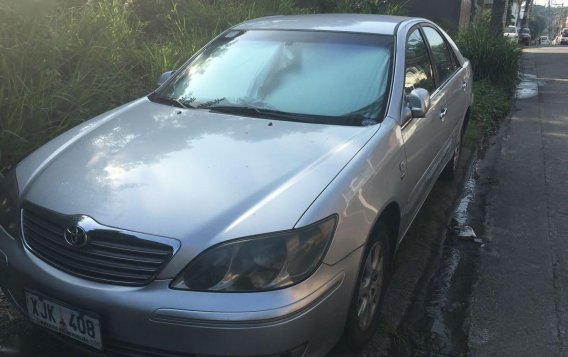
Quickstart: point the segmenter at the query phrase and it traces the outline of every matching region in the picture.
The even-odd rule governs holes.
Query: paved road
[[[526,48],[523,55],[525,73],[535,74],[539,82],[539,95],[529,99],[517,100],[512,116],[503,126],[496,142],[483,165],[482,175],[492,177],[492,188],[487,196],[484,239],[488,242],[480,254],[478,279],[473,291],[469,337],[469,355],[474,356],[563,356],[568,354],[568,341],[565,336],[568,325],[568,47]]]

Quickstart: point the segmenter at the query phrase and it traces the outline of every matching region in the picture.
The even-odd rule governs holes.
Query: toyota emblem
[[[69,246],[76,247],[81,247],[87,244],[88,238],[87,234],[84,229],[76,225],[68,227],[65,231],[64,236],[66,242]]]

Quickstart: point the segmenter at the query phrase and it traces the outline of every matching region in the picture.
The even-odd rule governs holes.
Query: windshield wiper
[[[173,105],[180,108],[189,109],[194,109],[198,108],[194,106],[188,101],[183,100],[169,97],[161,96],[154,93],[150,95],[149,94],[148,98],[153,101],[160,103],[169,105]]]
[[[309,123],[325,123],[329,121],[329,117],[325,117],[322,121],[322,116],[291,113],[272,109],[268,109],[251,106],[234,106],[229,105],[225,106],[214,106],[205,108],[213,112],[246,116],[250,117],[271,119],[289,121]]]

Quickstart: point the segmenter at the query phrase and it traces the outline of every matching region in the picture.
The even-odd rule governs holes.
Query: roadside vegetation
[[[485,21],[477,25],[461,31],[456,37],[456,42],[463,55],[471,61],[474,72],[474,98],[475,102],[470,123],[472,127],[468,134],[477,143],[481,137],[494,132],[500,120],[506,116],[509,111],[518,77],[521,55],[522,51],[517,45],[508,40],[500,33],[496,34]]]

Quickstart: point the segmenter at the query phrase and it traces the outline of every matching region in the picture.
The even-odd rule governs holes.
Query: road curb
[[[538,81],[536,73],[535,54],[527,51],[523,51],[522,61],[521,66],[520,81],[517,86],[515,95],[516,99],[526,99],[538,96]]]

